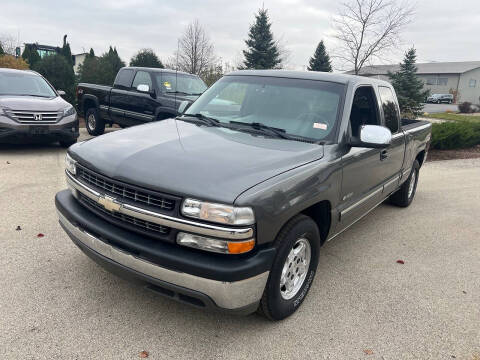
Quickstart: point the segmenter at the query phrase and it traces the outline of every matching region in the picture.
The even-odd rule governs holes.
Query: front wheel
[[[318,263],[320,243],[320,237],[318,227],[312,219],[304,215],[297,215],[286,224],[277,237],[277,255],[274,261],[265,290],[260,303],[259,312],[271,320],[281,320],[293,314],[303,302],[312,284]]]
[[[390,196],[390,202],[394,205],[401,207],[407,207],[410,205],[414,198],[418,181],[419,170],[420,166],[418,161],[416,159],[413,164],[411,172],[409,177],[395,193]]]
[[[95,136],[103,134],[105,129],[105,120],[101,119],[96,108],[91,108],[87,110],[85,117],[85,121],[87,130],[90,135],[94,135]]]

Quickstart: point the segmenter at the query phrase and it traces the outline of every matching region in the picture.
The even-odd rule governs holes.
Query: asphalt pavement
[[[158,296],[105,271],[84,255],[69,239],[58,224],[54,203],[54,193],[66,187],[64,177],[64,149],[54,145],[0,146],[0,334],[0,359],[139,359],[141,351],[148,351],[148,359],[384,359],[480,359],[480,159],[441,161],[426,164],[421,170],[416,198],[410,208],[402,209],[384,204],[322,248],[318,271],[309,295],[296,314],[281,322],[270,322],[256,315],[242,317],[206,312]]]
[[[442,113],[447,111],[457,112],[458,110],[458,105],[452,104],[445,104],[443,103],[441,104],[425,103],[423,109],[424,112],[431,113]]]

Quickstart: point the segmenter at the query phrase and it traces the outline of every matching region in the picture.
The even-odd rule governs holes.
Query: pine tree
[[[40,55],[39,55],[35,46],[36,45],[25,45],[25,46],[24,50],[22,54],[22,58],[29,64],[30,68],[31,68],[37,64],[41,59]]]
[[[326,50],[323,40],[321,40],[317,47],[313,57],[311,57],[309,61],[309,65],[307,68],[308,71],[331,72],[332,72],[332,68],[330,58]]]
[[[262,8],[258,12],[255,16],[255,23],[250,28],[248,36],[249,37],[245,42],[248,49],[243,51],[245,59],[243,68],[248,69],[269,69],[278,68],[282,62],[277,44],[274,39],[270,28],[271,26],[268,15],[267,10]]]
[[[61,49],[60,50],[60,54],[64,56],[67,62],[73,67],[73,59],[69,43],[65,43]]]
[[[58,90],[62,90],[66,92],[65,99],[74,105],[75,97],[75,88],[74,90],[75,78],[73,67],[62,54],[55,54],[53,55],[46,56],[36,63],[32,69],[40,73]]]
[[[417,68],[415,65],[416,61],[416,52],[415,48],[411,48],[405,55],[403,62],[400,65],[400,70],[395,73],[388,72],[388,75],[397,95],[401,112],[403,117],[412,118],[418,117],[422,112],[422,103],[429,94],[429,90],[423,90],[424,85],[422,80],[416,76]]]
[[[93,48],[91,48],[88,55],[87,56],[91,57],[95,57],[95,54]]]
[[[0,56],[4,55],[5,53],[2,47],[1,42],[0,44]]]

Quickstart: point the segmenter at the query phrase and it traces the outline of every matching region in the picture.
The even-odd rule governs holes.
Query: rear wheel
[[[303,302],[311,286],[316,270],[318,263],[320,243],[320,237],[318,227],[312,219],[304,215],[298,215],[287,223],[279,234],[276,241],[278,245],[277,252],[264,293],[262,297],[258,312],[265,316],[271,320],[281,320],[293,314]]]
[[[104,133],[105,125],[105,123],[103,119],[101,119],[96,108],[91,108],[87,110],[85,117],[85,121],[87,130],[90,135],[94,135],[95,136],[100,135]]]
[[[401,207],[407,207],[410,205],[414,198],[418,181],[419,169],[420,167],[419,162],[415,159],[409,178],[402,185],[399,190],[390,196],[390,202],[394,205]]]

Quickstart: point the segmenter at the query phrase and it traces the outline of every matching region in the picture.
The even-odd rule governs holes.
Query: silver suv
[[[73,106],[64,100],[60,95],[64,95],[64,91],[56,91],[46,79],[36,72],[27,70],[17,70],[0,68],[0,142],[15,142],[27,140],[59,141],[62,146],[67,147],[76,142],[79,135],[77,114]]]
[[[454,98],[452,94],[432,94],[432,95],[428,97],[426,102],[429,103],[438,103],[436,104],[445,103],[452,104],[454,100]]]

